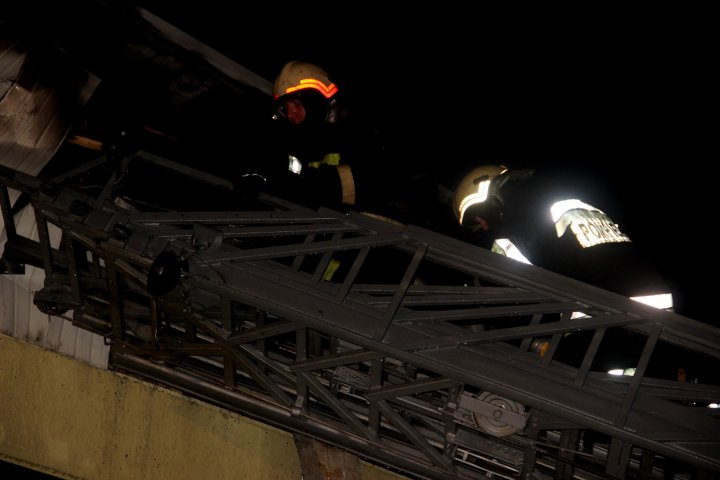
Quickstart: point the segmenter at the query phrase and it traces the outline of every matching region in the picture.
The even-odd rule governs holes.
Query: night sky
[[[711,253],[715,243],[706,237],[715,204],[713,176],[702,173],[719,157],[711,139],[717,75],[712,65],[710,34],[700,12],[656,10],[483,12],[451,7],[395,13],[363,4],[365,9],[352,12],[353,21],[336,12],[276,11],[249,14],[247,19],[219,18],[210,10],[190,15],[178,6],[163,14],[254,71],[272,81],[286,60],[314,61],[330,71],[360,109],[377,123],[395,155],[412,168],[427,172],[450,188],[461,171],[476,161],[502,162],[512,167],[552,168],[586,185],[605,211],[646,251],[674,289],[677,313],[720,326],[710,307],[710,288],[716,263]]]
[[[714,203],[712,177],[701,172],[718,156],[710,141],[716,80],[710,36],[703,12],[638,8],[613,11],[549,10],[487,11],[461,3],[445,2],[442,8],[415,8],[401,11],[364,2],[335,11],[332,4],[320,13],[315,5],[273,6],[239,15],[219,15],[223,5],[204,1],[204,9],[175,3],[169,8],[145,1],[144,6],[271,81],[288,60],[305,60],[324,66],[348,94],[352,106],[377,124],[395,157],[409,168],[428,173],[450,189],[462,170],[477,161],[502,162],[512,167],[552,168],[586,185],[599,204],[648,254],[674,289],[678,313],[720,326],[720,322],[711,314],[709,296],[712,274],[717,263],[707,257],[714,243],[704,237]]]
[[[720,322],[711,312],[710,291],[716,266],[712,233],[715,180],[709,172],[718,156],[714,143],[718,77],[714,67],[718,55],[707,24],[709,12],[634,8],[612,11],[543,9],[492,11],[463,3],[444,2],[442,8],[375,6],[367,1],[357,5],[307,4],[254,6],[235,5],[229,14],[226,1],[170,2],[144,0],[139,4],[272,82],[287,60],[305,60],[325,67],[344,92],[354,112],[371,120],[382,133],[393,167],[425,174],[450,190],[465,169],[478,162],[504,163],[512,168],[528,167],[550,169],[588,188],[589,196],[648,254],[674,289],[678,313],[719,326]]]

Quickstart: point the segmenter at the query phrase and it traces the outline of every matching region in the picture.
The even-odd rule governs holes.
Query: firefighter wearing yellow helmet
[[[486,217],[492,209],[500,209],[496,203],[497,199],[490,195],[490,189],[491,183],[495,188],[498,183],[492,184],[492,180],[496,177],[506,172],[508,168],[498,165],[485,165],[474,168],[463,177],[458,186],[454,197],[453,208],[456,216],[461,226],[465,223],[468,228],[475,228],[474,222],[465,222],[467,211],[474,207],[475,212],[480,207],[486,212]]]
[[[605,212],[591,204],[579,182],[572,184],[549,172],[527,169],[512,170],[500,165],[483,165],[469,170],[458,183],[453,200],[455,216],[468,240],[496,252],[629,297],[658,308],[671,309],[673,305],[669,287],[638,247]]]
[[[278,196],[312,207],[324,206],[343,211],[360,208],[374,210],[367,205],[380,190],[368,184],[374,182],[383,149],[376,131],[358,120],[346,106],[339,87],[325,69],[315,64],[301,61],[290,61],[284,65],[274,83],[273,96],[275,135],[273,142],[275,148],[281,148],[287,157],[286,172],[295,177],[282,183],[281,189],[272,192]]]
[[[284,95],[305,90],[316,90],[326,98],[330,99],[338,92],[338,88],[330,79],[328,74],[323,68],[311,63],[296,61],[290,61],[283,67],[274,84],[273,95],[276,99]]]
[[[596,199],[591,200],[580,179],[570,179],[563,171],[515,170],[499,165],[484,165],[469,170],[458,183],[453,200],[455,217],[462,227],[462,232],[470,242],[523,263],[531,264],[622,295],[657,308],[673,310],[673,298],[667,283],[636,245],[606,213],[593,205]],[[605,336],[608,345],[612,345],[620,355],[604,354],[598,368],[631,368],[637,366],[642,348],[628,332],[611,329]],[[553,354],[553,358],[566,363],[579,363],[578,352],[586,352],[581,346],[590,343],[591,331],[570,334]],[[550,338],[543,337],[534,339],[532,349],[542,357],[547,352]],[[574,319],[586,316],[584,311],[571,312]]]
[[[273,97],[278,113],[278,118],[285,118],[292,125],[299,126],[307,122],[333,122],[337,120],[333,107],[337,104],[335,98],[339,91],[338,87],[330,78],[326,70],[316,64],[298,61],[291,61],[284,66],[275,81],[273,91]]]

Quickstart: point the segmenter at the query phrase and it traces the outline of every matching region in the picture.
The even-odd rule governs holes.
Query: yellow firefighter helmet
[[[328,100],[334,97],[338,90],[337,86],[331,81],[327,72],[322,68],[314,64],[298,61],[290,61],[282,69],[275,82],[273,92],[273,98],[276,99],[285,95],[300,92],[307,89],[314,90],[320,93]]]
[[[490,186],[492,179],[508,171],[507,167],[500,165],[483,165],[473,169],[466,174],[459,183],[454,195],[453,204],[454,213],[460,225],[463,225],[464,218],[467,210],[474,206],[486,203],[490,197]]]

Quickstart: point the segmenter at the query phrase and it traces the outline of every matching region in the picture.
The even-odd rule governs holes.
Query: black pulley
[[[179,283],[183,269],[187,270],[187,262],[171,251],[162,251],[155,259],[150,268],[147,279],[147,289],[151,294],[160,296],[165,295],[172,291]]]

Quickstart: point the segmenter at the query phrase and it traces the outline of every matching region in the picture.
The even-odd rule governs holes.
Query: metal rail
[[[74,324],[105,336],[112,343],[111,368],[139,375],[279,427],[312,435],[410,475],[436,479],[520,478],[654,478],[675,472],[720,472],[720,419],[708,404],[719,401],[720,332],[712,327],[499,255],[414,225],[403,227],[362,214],[344,214],[324,209],[312,211],[263,194],[256,209],[246,211],[192,212],[140,211],[118,206],[112,187],[94,197],[2,167],[0,199],[8,237],[4,257],[16,262],[37,264],[46,270],[46,288],[36,294],[35,303],[42,311],[71,315]],[[18,235],[13,226],[9,189],[29,194],[38,222],[39,242]],[[704,371],[697,383],[680,381],[675,371],[690,364]],[[636,370],[633,376],[613,376],[606,373],[611,360]],[[47,232],[53,225],[64,232],[60,249],[51,248]]]

